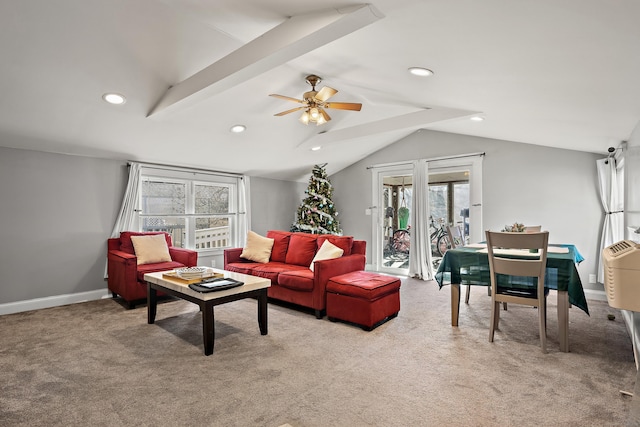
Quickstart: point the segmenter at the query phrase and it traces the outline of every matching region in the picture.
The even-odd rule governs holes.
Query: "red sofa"
[[[167,233],[161,232],[131,232],[127,231],[121,233],[120,238],[108,238],[108,288],[112,293],[114,298],[121,296],[127,304],[128,308],[134,308],[136,302],[147,299],[147,285],[144,279],[144,274],[153,272],[169,270],[177,268],[196,266],[199,254],[195,251],[172,246],[171,236]],[[172,261],[158,263],[137,265],[137,259],[130,236],[153,235],[155,234],[164,234]]]
[[[271,279],[271,286],[268,290],[268,297],[313,309],[317,318],[321,319],[324,315],[326,307],[326,285],[330,278],[350,272],[365,270],[366,241],[354,240],[352,236],[318,235],[274,230],[268,232],[266,237],[274,239],[270,260],[266,263],[259,263],[240,258],[243,248],[228,249],[224,251],[224,270],[232,271]],[[317,251],[327,239],[332,243],[344,250],[343,257],[315,262],[313,272],[309,267]]]

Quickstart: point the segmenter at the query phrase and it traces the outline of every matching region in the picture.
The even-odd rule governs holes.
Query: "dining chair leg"
[[[542,352],[547,354],[546,345],[547,338],[546,335],[546,303],[541,305],[539,308],[539,329],[541,344]]]
[[[503,302],[503,310],[507,311],[507,302]]]
[[[466,293],[465,298],[465,303],[467,304],[469,303],[470,293],[471,285],[467,285]]]
[[[544,312],[545,310],[544,317],[545,335],[546,337],[547,333],[547,323],[546,319],[547,305],[546,297],[545,296],[544,305]]]
[[[491,310],[490,330],[489,341],[489,342],[493,342],[494,340],[494,333],[498,326],[500,309],[499,307],[500,303],[498,302],[493,302]]]

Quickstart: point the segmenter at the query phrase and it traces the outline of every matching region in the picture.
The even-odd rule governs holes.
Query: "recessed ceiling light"
[[[480,122],[484,120],[484,118],[480,116],[474,116],[470,118],[470,120],[478,122]]]
[[[104,101],[114,105],[120,105],[125,103],[126,102],[126,98],[122,95],[117,93],[104,93],[102,97]]]
[[[422,67],[412,67],[408,69],[410,73],[414,75],[423,77],[430,76],[434,74],[433,71]]]
[[[245,131],[246,130],[246,126],[242,125],[235,125],[230,128],[230,130],[231,132],[236,133],[240,133]]]
[[[321,149],[321,146],[314,146],[316,147],[312,147],[311,150],[313,151],[317,151]]]

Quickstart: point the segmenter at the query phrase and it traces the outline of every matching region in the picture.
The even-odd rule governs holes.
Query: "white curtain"
[[[115,238],[119,237],[121,231],[138,231],[139,213],[140,188],[141,164],[133,162],[129,164],[129,176],[127,185],[120,211],[111,234],[111,238]]]
[[[246,238],[247,232],[251,229],[250,204],[249,193],[250,195],[250,180],[249,176],[244,176],[239,179],[238,198],[238,246],[244,247],[246,243]]]
[[[597,279],[599,283],[604,283],[604,272],[601,254],[603,249],[612,244],[624,239],[624,191],[623,168],[624,162],[623,158],[616,159],[614,156],[610,158],[602,159],[596,161],[598,175],[600,196],[603,209],[605,214],[601,234],[598,263],[598,274]]]
[[[116,238],[120,236],[120,232],[130,230],[138,232],[140,190],[140,179],[142,166],[138,163],[131,162],[129,165],[129,174],[128,181],[123,200],[118,216],[110,236],[112,238]],[[105,262],[105,269],[104,278],[108,278],[107,267],[107,262]]]
[[[413,182],[410,245],[409,276],[425,280],[429,280],[433,279],[433,273],[431,269],[431,249],[427,218],[429,218],[428,193],[428,166],[425,160],[413,161]]]

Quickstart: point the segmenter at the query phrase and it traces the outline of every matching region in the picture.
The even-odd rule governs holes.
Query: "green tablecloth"
[[[477,248],[462,247],[448,250],[445,254],[436,273],[436,279],[441,289],[443,285],[453,284],[490,286],[490,278],[488,254]],[[547,259],[547,266],[545,278],[545,287],[556,290],[568,291],[569,302],[578,307],[588,314],[588,306],[576,265],[584,259],[574,245],[549,245],[568,248],[568,253],[560,253],[548,252]],[[517,278],[519,283],[525,278]]]

